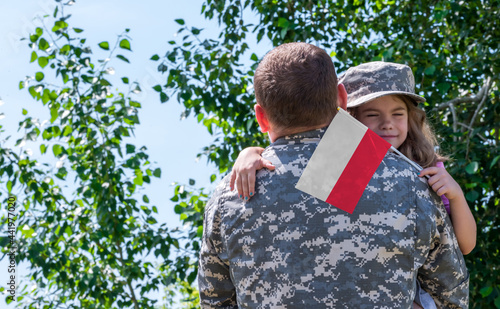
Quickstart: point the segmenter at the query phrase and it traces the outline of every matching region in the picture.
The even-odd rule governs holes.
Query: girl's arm
[[[230,183],[230,189],[234,190],[235,183],[240,198],[247,200],[254,195],[255,187],[256,171],[265,168],[272,170],[276,167],[271,162],[261,157],[264,148],[256,147],[248,147],[241,151],[232,169]]]
[[[460,249],[464,255],[465,255],[471,252],[475,246],[476,242],[476,223],[468,205],[462,190],[458,184],[449,174],[444,168],[436,167],[430,167],[421,171],[419,175],[421,177],[428,175],[430,176],[428,183],[436,193],[440,196],[444,194],[448,199],[450,203],[450,216]]]

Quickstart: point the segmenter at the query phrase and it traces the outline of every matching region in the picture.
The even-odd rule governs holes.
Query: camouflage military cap
[[[424,98],[415,94],[415,83],[412,71],[409,66],[401,64],[377,61],[365,63],[348,69],[338,81],[345,86],[348,96],[347,107],[355,107],[370,101],[374,99],[388,95],[405,95],[411,98],[416,105],[420,102],[425,102]]]

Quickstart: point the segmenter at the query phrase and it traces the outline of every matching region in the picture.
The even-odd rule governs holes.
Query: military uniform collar
[[[275,142],[271,144],[271,146],[280,145],[300,143],[304,143],[306,139],[310,141],[315,140],[319,141],[322,137],[326,131],[328,127],[324,127],[319,129],[308,131],[293,134],[278,138]]]

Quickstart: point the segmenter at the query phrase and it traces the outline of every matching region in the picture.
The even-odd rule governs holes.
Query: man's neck
[[[280,130],[270,130],[268,133],[271,143],[275,142],[277,139],[283,137],[288,136],[299,133],[315,130],[323,128],[329,125],[331,123],[326,123],[321,125],[306,127],[299,127],[290,129]]]

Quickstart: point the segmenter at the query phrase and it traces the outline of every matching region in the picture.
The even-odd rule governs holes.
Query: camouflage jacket
[[[198,279],[202,308],[411,308],[415,293],[417,276],[423,289],[430,293],[439,308],[466,308],[468,304],[468,272],[449,219],[440,199],[406,162],[391,153],[387,154],[372,178],[352,215],[336,208],[296,189],[295,185],[325,130],[315,130],[278,139],[262,155],[276,166],[275,171],[262,170],[257,173],[256,194],[247,203],[238,198],[236,191],[230,191],[228,176],[219,184],[206,207]]]

